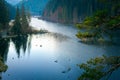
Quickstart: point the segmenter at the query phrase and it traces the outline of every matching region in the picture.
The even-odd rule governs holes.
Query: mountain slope
[[[30,12],[33,14],[31,15],[41,15],[41,13],[42,13],[44,8],[48,1],[49,0],[24,0],[22,1],[15,6],[21,6],[23,3],[27,9],[31,11]]]
[[[9,13],[9,18],[12,19],[15,17],[15,13],[16,13],[15,7],[6,2],[6,5],[8,9]]]
[[[14,5],[15,5],[21,1],[22,0],[6,0],[9,4]]]
[[[97,10],[103,8],[103,6],[101,6],[102,4],[98,2],[96,1],[98,0],[74,0],[76,1],[72,0],[50,0],[47,5],[45,9],[44,8],[43,18],[51,21],[65,23],[73,23],[82,22],[80,21],[84,19],[84,17],[91,15]]]

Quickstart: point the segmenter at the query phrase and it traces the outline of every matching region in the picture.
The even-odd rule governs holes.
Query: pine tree
[[[12,32],[15,34],[27,34],[31,29],[29,27],[30,18],[30,14],[28,14],[25,10],[24,4],[23,6],[22,4],[20,11],[18,7],[17,7],[15,20],[14,25],[12,29]]]
[[[20,12],[18,7],[17,7],[15,19],[14,25],[12,29],[12,32],[15,34],[21,34],[22,33],[22,29],[20,19]]]
[[[29,25],[26,14],[25,8],[23,4],[22,3],[21,12],[21,21],[22,29],[23,33],[26,33],[28,29]]]
[[[5,28],[7,24],[9,21],[9,13],[5,3],[5,0],[0,0],[0,27],[1,29]]]

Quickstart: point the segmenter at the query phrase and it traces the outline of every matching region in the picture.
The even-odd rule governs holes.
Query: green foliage
[[[91,33],[92,31],[92,34],[96,34],[92,37],[98,38],[95,40],[104,39],[103,36],[103,34],[107,34],[110,38],[111,40],[111,36],[109,32],[109,31],[114,29],[115,30],[120,29],[120,0],[98,0],[100,4],[101,3],[105,5],[104,9],[99,10],[95,12],[92,16],[86,17],[82,23],[78,24],[76,24],[77,28],[80,29],[87,29],[85,30],[85,34],[86,32]],[[77,37],[81,39],[84,38],[83,33],[84,35],[84,32],[78,32],[77,35]],[[82,35],[80,34],[82,33]],[[86,38],[86,36],[84,37]]]
[[[106,26],[110,28],[108,29],[120,28],[120,15],[116,16],[115,16],[109,19],[108,23],[106,23]]]
[[[0,72],[5,72],[7,70],[8,66],[3,63],[2,58],[1,56],[0,58]]]
[[[79,33],[75,35],[79,38],[91,38],[95,36],[94,34],[87,32],[81,33],[83,32],[77,32]]]
[[[87,63],[83,63],[78,66],[85,71],[83,73],[78,79],[79,80],[101,80],[99,79],[104,78],[106,80],[109,78],[113,71],[117,70],[120,66],[120,56],[109,56],[111,57],[101,56],[103,57],[99,57],[92,59],[91,58],[88,62],[87,60]]]
[[[99,38],[95,40],[97,40],[101,38],[103,38],[102,33],[107,34],[108,34],[108,30],[117,29],[115,28],[120,28],[120,15],[114,16],[109,15],[107,10],[101,10],[99,11],[98,11],[92,16],[85,18],[85,19],[82,23],[78,24],[76,24],[77,28],[80,29],[86,29],[86,31],[84,32],[79,32],[77,33],[77,37],[81,39],[83,38],[87,38],[87,37],[82,35],[86,34],[86,32],[89,33],[91,33],[95,35],[91,37],[97,38]],[[111,37],[111,35],[108,36]],[[88,37],[89,39],[89,36]]]
[[[93,16],[85,18],[84,22],[82,23],[87,26],[91,26],[91,28],[99,27],[106,21],[106,17],[108,14],[109,13],[105,10],[98,10]]]
[[[93,16],[93,21],[95,26],[98,25],[99,26],[103,24],[107,19],[109,15],[107,10],[100,10],[96,12]]]
[[[93,17],[86,17],[84,21],[84,23],[87,27],[87,25],[92,25],[93,21]]]
[[[83,22],[83,23],[75,25],[78,26],[79,29],[82,28],[83,25],[85,29],[85,26],[87,30],[89,28],[96,29],[94,28],[99,27],[106,21],[107,21],[106,17],[108,14],[109,13],[105,10],[98,10],[93,16],[87,17],[85,19]]]

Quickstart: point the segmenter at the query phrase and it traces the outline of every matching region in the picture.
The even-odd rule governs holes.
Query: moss
[[[109,27],[109,29],[114,28],[118,25],[119,27],[120,25],[117,24],[120,24],[120,16],[115,16],[117,17],[113,17],[110,19],[109,20],[106,24],[107,27]]]
[[[84,38],[91,38],[95,36],[94,34],[87,32],[78,32],[78,34],[76,34],[77,37],[81,39]]]
[[[0,72],[5,72],[7,70],[8,66],[4,64],[1,57],[0,58]]]

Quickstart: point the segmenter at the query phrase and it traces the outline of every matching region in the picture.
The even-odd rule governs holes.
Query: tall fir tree
[[[27,29],[28,31],[29,23],[27,19],[25,8],[23,4],[22,3],[21,12],[21,21],[22,29],[23,33],[26,33]]]
[[[6,4],[5,5],[5,0],[0,0],[0,28],[3,29],[7,27],[7,23],[9,22],[9,14]]]
[[[25,8],[23,4],[20,9],[19,11],[19,7],[17,7],[15,20],[14,25],[11,30],[12,30],[12,33],[15,34],[26,34],[31,30],[29,26],[30,18],[30,14],[28,14],[25,10]]]
[[[15,19],[14,26],[12,28],[12,32],[15,34],[21,34],[22,32],[22,28],[20,20],[20,12],[18,7],[17,6]]]

